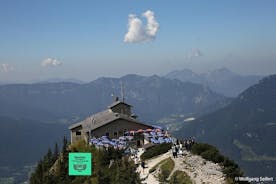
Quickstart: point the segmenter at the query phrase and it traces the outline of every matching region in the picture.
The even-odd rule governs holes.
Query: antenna
[[[111,96],[114,103],[115,100],[114,91],[113,93],[112,91]]]
[[[121,82],[121,95],[122,101],[123,103],[125,99],[124,94],[124,85],[122,81]]]
[[[112,91],[111,96],[114,103],[116,100],[115,92],[114,88],[115,88],[113,81],[111,79],[112,87]]]

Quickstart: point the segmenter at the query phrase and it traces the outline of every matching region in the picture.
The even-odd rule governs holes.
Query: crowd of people
[[[178,140],[174,143],[173,144],[171,149],[173,157],[176,158],[179,156],[177,155],[183,155],[183,151],[185,150],[190,151],[192,147],[192,146],[195,142],[193,138],[189,138],[191,139],[183,140]]]

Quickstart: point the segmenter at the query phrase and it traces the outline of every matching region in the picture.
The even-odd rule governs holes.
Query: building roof
[[[120,104],[123,104],[127,106],[132,107],[132,106],[124,102],[120,101],[116,101],[109,106],[108,107],[108,108],[112,108]]]
[[[111,109],[107,109],[107,110],[97,113],[88,117],[84,120],[80,122],[74,124],[69,127],[70,131],[71,130],[80,126],[82,126],[83,129],[94,130],[98,128],[114,121],[118,119],[123,119],[129,121],[130,121],[148,126],[150,126],[151,125],[147,125],[129,116],[122,114],[118,113],[114,113]]]

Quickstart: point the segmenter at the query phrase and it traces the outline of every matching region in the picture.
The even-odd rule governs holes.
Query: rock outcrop
[[[177,170],[185,172],[189,176],[191,181],[196,184],[203,184],[201,183],[210,184],[221,184],[226,183],[226,177],[222,171],[223,168],[219,165],[212,162],[208,161],[197,155],[194,155],[189,152],[185,151],[184,152],[183,156],[179,156],[178,158],[173,158],[170,151],[166,153],[152,159],[146,161],[147,168],[143,172],[141,167],[138,168],[138,172],[140,172],[140,176],[144,183],[149,184],[160,184],[158,177],[160,170],[158,164],[167,158],[171,157],[174,162],[174,167],[167,180],[170,180],[170,178],[173,174]],[[157,167],[155,171],[150,173],[151,168],[158,166]]]

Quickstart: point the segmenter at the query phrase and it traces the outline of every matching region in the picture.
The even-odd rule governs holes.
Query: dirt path
[[[146,167],[143,174],[142,169],[140,165],[138,169],[140,172],[140,178],[142,179],[146,179],[142,182],[148,184],[159,184],[159,182],[152,173],[149,173],[149,170],[157,164],[163,160],[170,157],[171,155],[171,153],[169,152],[166,153],[152,159],[147,160],[146,163],[146,165],[147,169]]]
[[[143,183],[150,184],[159,184],[159,183],[158,179],[154,176],[154,172],[149,174],[149,170],[157,164],[163,160],[170,157],[174,160],[175,164],[175,166],[169,178],[171,177],[174,171],[178,170],[186,172],[189,177],[190,175],[190,177],[194,184],[203,184],[201,183],[210,184],[221,184],[225,183],[225,177],[223,173],[222,172],[222,168],[217,164],[205,160],[201,157],[196,155],[193,155],[189,152],[184,152],[185,156],[176,158],[173,158],[170,151],[166,153],[154,158],[147,161],[146,160],[146,164],[147,168],[143,171],[145,172],[143,174],[141,166],[139,166],[138,171],[142,180],[144,179]]]
[[[195,155],[193,155],[189,152],[184,151],[185,156],[176,158],[174,160],[175,162],[175,166],[173,171],[170,176],[171,176],[174,171],[178,170],[186,172],[187,174],[195,184],[203,184],[201,183],[210,184],[221,184],[225,183],[225,177],[223,173],[222,174],[222,169],[219,165],[212,162],[206,160],[199,156]]]

